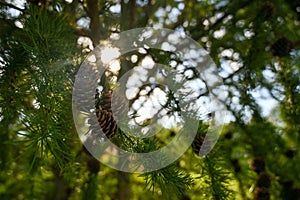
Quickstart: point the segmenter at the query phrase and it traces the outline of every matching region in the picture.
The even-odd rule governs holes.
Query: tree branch
[[[21,12],[25,12],[25,10],[18,7],[12,4],[6,2],[0,1],[0,5],[3,5],[17,10]]]
[[[224,19],[230,15],[234,15],[234,14],[237,10],[235,9],[242,9],[249,5],[252,1],[246,1],[240,5],[239,8],[229,8],[226,13],[226,11],[224,11],[224,15],[221,18],[217,19],[215,23],[211,24],[211,25],[208,30],[212,30],[219,26],[223,21]],[[202,34],[195,36],[197,37],[191,37],[196,41],[197,41],[201,38],[208,35],[206,31],[205,30]],[[201,26],[202,22],[200,23],[199,23],[195,26],[195,30],[197,30],[198,27]],[[192,33],[191,34],[192,36]]]
[[[103,37],[103,32],[101,31],[101,27],[102,27],[100,23],[99,16],[98,1],[96,0],[86,0],[87,7],[86,8],[87,15],[89,16],[91,20],[90,25],[91,35],[90,35],[93,42],[93,45],[96,47],[99,43],[101,37]]]
[[[241,66],[241,67],[226,77],[223,78],[223,81],[227,80],[231,78],[235,75],[239,73],[246,68],[243,66]]]
[[[91,32],[89,30],[83,29],[76,29],[74,32],[76,35],[81,36],[91,37]]]

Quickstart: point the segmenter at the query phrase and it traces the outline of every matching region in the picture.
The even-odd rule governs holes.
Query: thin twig
[[[24,9],[22,9],[12,4],[6,2],[0,1],[0,4],[6,6],[17,10],[21,12],[24,12]]]
[[[226,77],[223,78],[223,81],[227,80],[231,78],[235,75],[239,73],[243,70],[245,70],[245,67],[243,66],[241,67]]]

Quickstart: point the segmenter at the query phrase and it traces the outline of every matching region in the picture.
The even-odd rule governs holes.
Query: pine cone
[[[255,157],[257,158],[254,158],[250,165],[250,168],[254,171],[259,174],[260,173],[265,171],[265,163],[264,159],[260,157]]]
[[[289,55],[289,53],[294,46],[293,42],[285,37],[281,37],[274,42],[271,47],[272,53],[275,56],[283,57]]]
[[[112,114],[111,105],[112,96],[112,92],[111,90],[105,91],[102,95],[100,99],[100,94],[98,89],[96,89],[95,98],[95,104],[97,120],[104,134],[105,134],[107,138],[111,138],[116,133],[117,125],[117,124]],[[92,133],[97,133],[97,131],[94,125],[93,120],[89,120],[92,130],[93,128]]]
[[[104,110],[99,110],[95,112],[97,112],[98,120],[100,126],[103,132],[106,136],[107,138],[111,138],[116,132],[117,128],[117,124],[111,112]]]
[[[197,134],[192,144],[192,146],[194,153],[198,155],[199,157],[199,153],[202,145],[204,141],[205,135],[203,135]]]
[[[241,171],[241,167],[239,163],[238,159],[231,159],[231,163],[234,168],[234,171],[237,173]]]
[[[272,18],[274,14],[274,7],[273,3],[272,3],[268,1],[266,2],[264,2],[261,7],[260,14],[262,15],[263,19],[268,20]]]
[[[286,157],[291,159],[295,157],[297,155],[297,151],[294,149],[290,149],[288,150],[283,154],[286,156]]]
[[[266,173],[264,172],[260,174],[257,181],[256,186],[259,188],[270,188],[271,184],[271,177]]]
[[[224,137],[225,139],[230,140],[232,139],[233,135],[234,134],[230,131],[228,132],[224,135]]]
[[[111,106],[112,102],[112,92],[113,91],[110,90],[106,91],[102,94],[100,99],[100,103],[99,103],[102,110],[105,110],[111,112],[112,110]]]

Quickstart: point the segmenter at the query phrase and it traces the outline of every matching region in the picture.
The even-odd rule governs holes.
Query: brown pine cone
[[[112,102],[112,91],[110,90],[103,92],[103,94],[102,94],[100,99],[100,103],[99,103],[102,110],[105,110],[111,112],[112,110],[111,106]]]
[[[272,18],[274,14],[274,7],[273,3],[269,2],[269,1],[265,2],[264,2],[261,7],[260,12],[260,13],[262,16],[264,20],[268,20]]]
[[[297,155],[297,151],[294,149],[287,149],[289,150],[285,151],[284,155],[288,158],[292,159],[293,158]]]
[[[197,134],[194,139],[193,144],[192,142],[192,146],[194,153],[198,155],[199,157],[199,153],[202,145],[204,141],[205,135],[203,135]]]
[[[258,188],[270,188],[271,184],[271,178],[266,172],[263,172],[259,175],[256,185]]]
[[[254,171],[259,174],[260,173],[265,171],[265,162],[263,158],[261,157],[257,157],[253,159],[250,165],[250,168]]]
[[[238,159],[231,159],[231,163],[233,167],[235,172],[237,173],[241,171],[241,167],[239,163]]]
[[[109,138],[113,137],[116,132],[117,128],[117,124],[111,112],[104,110],[99,110],[95,112],[97,112],[98,120],[100,126],[103,132],[106,136],[108,138]]]
[[[256,189],[256,190],[254,194],[254,199],[257,200],[270,200],[270,193],[268,189],[264,188],[260,188]]]
[[[294,46],[294,43],[290,40],[285,37],[281,37],[274,42],[271,47],[272,53],[274,56],[283,57],[289,55],[289,54],[291,50]]]

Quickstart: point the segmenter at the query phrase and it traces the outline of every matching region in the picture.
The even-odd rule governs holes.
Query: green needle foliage
[[[193,182],[193,179],[187,174],[183,171],[179,169],[173,164],[172,164],[161,170],[159,170],[147,173],[142,174],[141,177],[145,178],[146,185],[153,193],[157,191],[159,188],[159,192],[162,193],[162,198],[165,199],[172,199],[180,197],[183,197],[190,188]]]
[[[201,181],[201,178],[204,183],[202,187],[206,191],[204,195],[203,196],[204,198],[217,200],[222,199],[230,199],[234,196],[232,196],[233,192],[229,187],[230,187],[230,182],[232,181],[230,176],[230,172],[226,167],[227,162],[224,160],[223,156],[219,155],[216,155],[212,153],[213,154],[211,154],[205,158],[203,163],[201,163],[201,168],[202,170],[201,175],[199,178]]]
[[[70,101],[72,84],[70,75],[66,75],[66,68],[72,63],[66,63],[69,56],[75,53],[72,48],[74,48],[75,37],[68,36],[72,29],[60,14],[50,13],[46,10],[36,8],[29,10],[32,14],[27,18],[24,24],[24,28],[16,33],[17,41],[24,50],[28,56],[23,59],[28,59],[29,65],[23,67],[24,73],[28,73],[29,78],[19,77],[31,87],[25,92],[30,93],[33,104],[33,108],[21,110],[23,116],[19,119],[28,132],[21,134],[25,138],[20,138],[20,141],[24,142],[25,149],[29,151],[27,155],[33,154],[32,166],[38,158],[53,156],[59,165],[63,165],[66,161],[70,160],[71,153],[70,150],[70,143],[71,135],[69,118],[65,118],[71,110]]]

